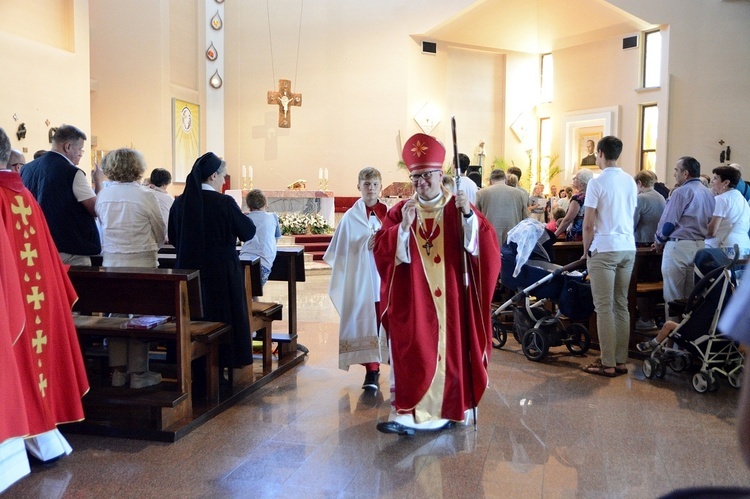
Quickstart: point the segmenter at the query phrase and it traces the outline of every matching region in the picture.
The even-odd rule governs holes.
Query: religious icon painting
[[[173,177],[175,182],[185,182],[194,161],[200,156],[200,122],[199,105],[191,103],[178,99],[172,99],[173,109]]]

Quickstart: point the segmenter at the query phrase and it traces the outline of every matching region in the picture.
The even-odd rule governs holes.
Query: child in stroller
[[[691,366],[695,360],[699,370],[692,376],[692,385],[697,392],[716,391],[718,387],[717,373],[725,376],[732,387],[739,388],[741,383],[744,357],[732,340],[721,335],[716,327],[723,308],[731,296],[735,281],[734,269],[738,252],[731,262],[721,249],[705,249],[696,252],[695,263],[697,282],[681,312],[682,319],[679,323],[672,321],[666,322],[657,337],[636,345],[640,352],[651,352],[650,357],[643,361],[642,369],[645,376],[650,379],[664,377],[667,365],[676,372],[682,371]],[[670,303],[670,307],[680,307],[679,303]]]
[[[589,285],[584,282],[585,274],[574,270],[585,266],[585,260],[580,260],[563,267],[552,263],[550,258],[551,246],[555,239],[553,233],[545,229],[544,225],[531,219],[525,219],[509,232],[507,242],[501,247],[501,284],[517,294],[498,307],[493,314],[493,331],[497,340],[496,347],[501,348],[507,340],[507,333],[499,316],[512,312],[514,337],[521,345],[525,356],[531,361],[542,361],[546,356],[550,347],[565,345],[572,354],[584,354],[590,347],[591,339],[587,328],[579,323],[571,323],[566,327],[562,319],[562,315],[573,321],[585,321],[593,312],[593,303]],[[531,295],[537,300],[532,302]]]

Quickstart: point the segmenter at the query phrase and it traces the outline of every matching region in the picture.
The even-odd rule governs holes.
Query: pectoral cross
[[[433,246],[433,245],[430,240],[426,241],[424,245],[421,246],[426,250],[427,257],[428,256],[430,255],[430,251]]]
[[[291,81],[283,79],[279,81],[279,91],[268,91],[267,98],[268,104],[276,104],[279,106],[278,127],[283,128],[291,128],[291,113],[290,106],[301,106],[302,102],[302,98],[301,94],[296,94],[291,92]]]

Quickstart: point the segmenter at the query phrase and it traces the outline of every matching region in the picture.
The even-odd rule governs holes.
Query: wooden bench
[[[658,282],[636,282],[636,295],[651,295],[655,294],[661,296],[663,295],[663,281]]]
[[[262,363],[264,371],[270,370],[272,366],[273,321],[282,319],[282,305],[274,302],[252,302],[252,296],[262,296],[261,274],[259,257],[249,261],[241,260],[244,269],[245,285],[251,332],[255,333],[255,339],[262,342]],[[176,254],[174,246],[166,245],[159,250],[159,268],[175,268]]]
[[[662,301],[663,289],[661,270],[662,255],[646,247],[636,249],[636,256],[628,292],[628,303],[631,316],[631,326],[630,345],[631,355],[639,355],[635,345],[643,339],[635,332],[636,314],[636,300],[638,296],[651,296],[658,299],[658,303]],[[565,241],[554,243],[552,247],[552,257],[554,264],[565,265],[580,258],[583,253],[583,244],[579,241]],[[594,342],[598,348],[598,336],[596,330],[595,316],[593,316],[588,325]]]
[[[262,287],[260,263],[260,257],[252,260],[241,260],[244,270],[244,278],[248,309],[250,316],[250,331],[256,333],[255,339],[262,342],[262,363],[264,371],[270,370],[272,366],[273,321],[282,319],[282,305],[274,302],[262,302],[253,300],[253,296],[262,296]]]
[[[83,398],[88,419],[91,413],[112,414],[111,405],[148,406],[140,415],[147,414],[145,424],[155,430],[165,430],[183,419],[192,417],[193,407],[191,361],[195,358],[206,357],[206,396],[208,403],[217,405],[219,400],[219,383],[218,350],[219,343],[228,338],[231,327],[223,323],[192,320],[203,315],[198,271],[137,268],[71,267],[68,273],[79,297],[74,307],[77,331],[81,337],[100,336],[134,337],[150,341],[173,340],[176,347],[175,382],[165,381],[158,385],[140,390],[104,386],[99,389],[94,388]],[[119,326],[129,319],[91,315],[102,313],[172,316],[175,320],[147,330],[123,329]]]
[[[280,362],[287,357],[295,357],[297,350],[298,327],[297,322],[297,282],[305,282],[304,251],[302,246],[295,245],[293,246],[278,246],[275,260],[269,280],[280,281],[286,281],[288,294],[288,320],[289,328],[288,332],[274,332],[271,339],[278,344],[278,357]]]

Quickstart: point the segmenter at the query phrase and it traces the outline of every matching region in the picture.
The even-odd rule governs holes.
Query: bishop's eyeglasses
[[[418,183],[420,179],[427,180],[431,178],[432,174],[437,172],[441,170],[434,170],[430,171],[424,172],[420,174],[410,174],[409,176],[410,180],[414,183]]]

